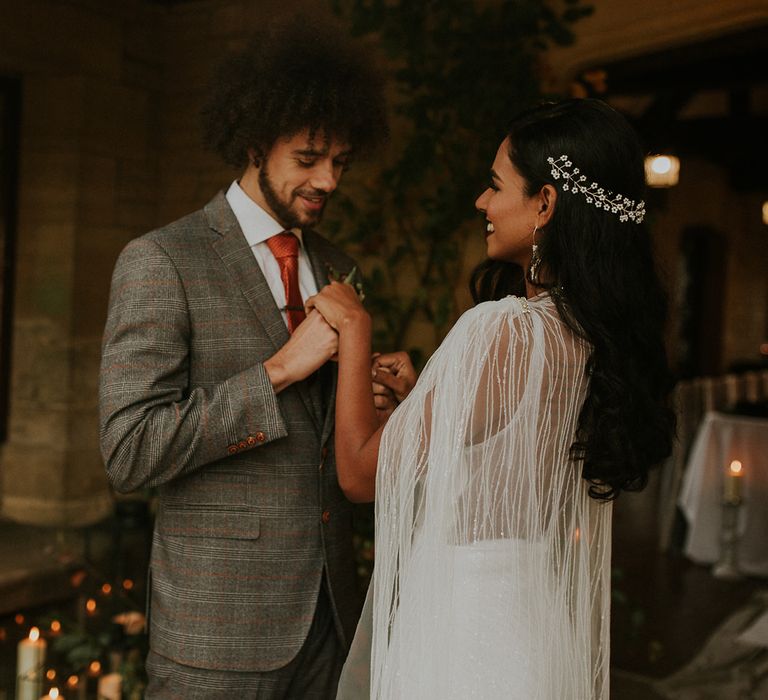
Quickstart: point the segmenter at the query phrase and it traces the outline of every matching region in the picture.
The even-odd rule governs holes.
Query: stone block
[[[98,389],[103,323],[95,335],[79,337],[72,341],[69,405],[71,412],[90,412],[95,416],[98,404]],[[79,444],[75,439],[74,444]]]
[[[17,319],[33,317],[45,317],[61,321],[69,318],[72,280],[72,248],[73,226],[51,224],[22,228],[22,235],[28,234],[29,238],[20,245],[17,258],[15,312]]]
[[[73,342],[77,342],[82,338],[101,334],[105,323],[112,272],[119,253],[132,237],[127,229],[115,227],[90,227],[80,229],[74,264],[75,273],[71,291],[73,320],[71,328]]]
[[[105,470],[99,449],[98,436],[99,431],[95,430],[92,439],[78,447],[73,439],[71,448],[67,450],[66,461],[66,469],[69,476],[63,490],[63,496],[66,500],[77,501],[110,492]],[[95,415],[88,418],[91,425],[98,426]]]
[[[67,338],[68,324],[58,323],[49,318],[17,318],[14,327],[11,386],[12,405],[11,410],[11,430],[19,431],[30,425],[26,419],[31,418],[31,424],[39,421],[40,427],[26,436],[31,438],[33,434],[43,435],[50,425],[55,425],[54,418],[48,414],[67,402],[69,383],[69,354]]]
[[[88,227],[99,226],[110,226],[116,219],[116,178],[117,164],[115,158],[86,154],[82,154],[80,162],[80,174],[78,190],[78,200],[79,206],[77,211],[78,235],[83,225]]]
[[[89,81],[86,92],[83,119],[83,150],[91,154],[121,158],[146,157],[149,149],[150,96],[148,91],[119,85],[105,81]]]
[[[33,228],[44,225],[68,225],[76,220],[79,195],[80,155],[73,152],[38,152],[25,153],[20,182],[19,207],[19,224],[20,234],[18,238],[19,254],[23,256],[25,243],[29,236],[35,237]]]

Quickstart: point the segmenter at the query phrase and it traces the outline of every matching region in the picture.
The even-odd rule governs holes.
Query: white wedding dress
[[[430,360],[411,394],[391,417],[382,437],[376,487],[376,560],[374,578],[339,687],[338,700],[468,700],[587,700],[608,698],[611,505],[590,499],[578,465],[568,457],[589,381],[584,369],[591,349],[563,324],[549,295],[527,300],[514,297],[480,304],[463,315]]]

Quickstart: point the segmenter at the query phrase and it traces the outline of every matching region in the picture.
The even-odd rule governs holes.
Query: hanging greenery
[[[431,350],[441,339],[458,314],[456,291],[465,283],[464,267],[468,237],[475,235],[482,241],[482,226],[472,204],[482,189],[506,123],[516,111],[543,98],[540,86],[545,68],[543,57],[547,47],[572,43],[571,24],[592,12],[579,0],[496,0],[330,0],[334,11],[356,36],[370,36],[386,53],[392,110],[392,140],[387,161],[378,168],[364,167],[350,173],[351,185],[335,195],[334,217],[329,223],[336,241],[361,257],[366,273],[366,303],[375,321],[375,347],[381,350],[404,349],[410,342],[418,365],[421,347]],[[433,337],[424,337],[424,328],[430,329]]]

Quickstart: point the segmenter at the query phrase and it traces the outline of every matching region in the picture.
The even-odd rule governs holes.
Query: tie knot
[[[285,231],[269,238],[266,242],[275,258],[278,259],[289,257],[298,257],[298,250],[299,242],[295,234],[289,231]]]

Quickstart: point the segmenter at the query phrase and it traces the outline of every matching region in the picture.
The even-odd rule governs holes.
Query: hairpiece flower
[[[557,159],[551,156],[546,159],[551,167],[551,174],[554,180],[563,179],[563,191],[575,194],[583,194],[587,202],[598,208],[618,215],[621,222],[631,221],[638,224],[643,221],[645,214],[645,204],[643,200],[635,201],[619,194],[615,195],[610,191],[598,186],[597,182],[591,182],[588,186],[586,176],[581,174],[578,167],[572,167],[572,162],[567,155],[562,155]]]

